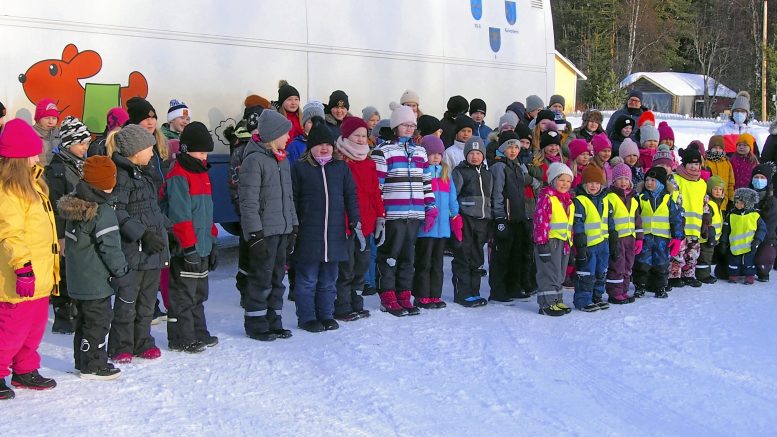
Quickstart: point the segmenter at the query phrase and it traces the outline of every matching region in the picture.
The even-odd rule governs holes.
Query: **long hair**
[[[35,187],[36,182],[46,196],[48,194],[48,188],[45,182],[44,178],[40,177],[36,180],[32,173],[27,158],[0,158],[0,186],[3,193],[21,198],[30,203],[41,201],[41,197]]]
[[[170,153],[166,138],[159,128],[157,127],[153,135],[154,135],[157,147],[158,152],[162,161],[166,161],[169,159]]]
[[[446,161],[442,160],[440,164],[442,169],[441,175],[440,179],[444,182],[447,183],[449,179],[450,168]]]
[[[111,157],[117,150],[115,137],[121,128],[119,128],[109,132],[107,136],[105,141],[106,151],[106,156]]]

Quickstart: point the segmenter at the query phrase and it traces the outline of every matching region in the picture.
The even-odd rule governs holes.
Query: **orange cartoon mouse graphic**
[[[69,115],[81,118],[92,132],[101,132],[105,126],[105,116],[110,108],[118,106],[126,107],[126,101],[133,97],[146,97],[148,93],[148,83],[144,75],[137,71],[130,72],[127,87],[119,84],[91,83],[82,84],[81,80],[95,76],[102,69],[102,58],[96,51],[90,50],[81,51],[73,44],[68,44],[63,50],[61,59],[46,59],[38,61],[29,67],[25,73],[20,74],[18,78],[28,99],[34,104],[45,98],[53,98],[61,112],[61,119]]]

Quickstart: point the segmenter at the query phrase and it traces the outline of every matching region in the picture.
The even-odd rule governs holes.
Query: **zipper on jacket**
[[[480,189],[482,202],[481,211],[481,218],[485,220],[485,197],[481,175],[481,171],[482,165],[475,168],[478,174],[478,178]]]
[[[407,146],[407,142],[404,143],[405,154],[407,158],[408,162],[407,170],[408,174],[408,179],[410,198],[410,204],[408,208],[408,219],[412,213],[413,205],[414,194],[413,189],[413,184],[411,172],[412,156],[408,154],[409,151]]]
[[[329,208],[329,197],[327,180],[324,165],[321,165],[321,169],[323,178],[323,182],[325,198],[325,206],[324,227],[323,231],[324,237],[324,262],[328,262],[328,241],[327,237]]]

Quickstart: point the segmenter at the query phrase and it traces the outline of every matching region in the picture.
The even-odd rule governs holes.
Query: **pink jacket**
[[[533,219],[534,221],[533,238],[535,244],[545,244],[549,242],[550,220],[552,212],[552,207],[550,197],[554,196],[561,202],[568,214],[572,202],[572,198],[569,192],[562,194],[550,186],[546,186],[540,191]],[[569,251],[568,241],[565,245],[565,254]]]

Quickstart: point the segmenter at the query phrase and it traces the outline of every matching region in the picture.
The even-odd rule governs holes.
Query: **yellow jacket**
[[[732,201],[734,196],[735,178],[731,164],[727,158],[722,159],[718,161],[705,160],[705,164],[709,169],[713,176],[717,176],[723,179],[725,186],[724,193],[728,201]]]
[[[30,203],[14,195],[5,192],[0,181],[0,302],[16,303],[44,298],[56,291],[55,287],[59,281],[59,262],[57,237],[52,207],[43,189],[36,182],[35,187],[40,197],[40,202]],[[35,295],[29,298],[21,298],[16,292],[16,277],[15,270],[23,267],[26,262],[31,262],[35,278]],[[37,165],[33,171],[33,176],[37,182],[42,173],[42,168]]]

